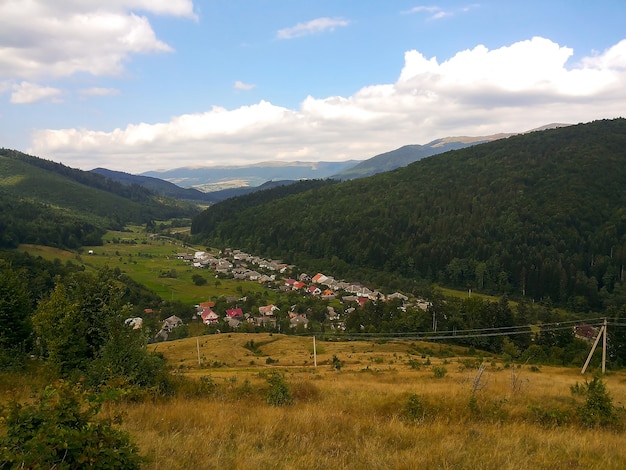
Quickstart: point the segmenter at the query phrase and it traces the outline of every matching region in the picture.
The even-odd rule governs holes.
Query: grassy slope
[[[141,209],[139,204],[107,192],[87,187],[63,176],[47,171],[20,161],[0,156],[0,187],[10,195],[15,197],[49,204],[52,208],[64,210],[74,215],[79,214],[83,218],[99,225],[104,225],[107,218],[115,215],[115,208],[119,209],[123,207],[128,212],[132,214],[139,214]]]
[[[443,346],[441,351],[453,357],[429,357],[433,365],[427,366],[422,355],[429,347],[437,354],[440,347],[426,344],[357,342],[335,343],[318,342],[318,368],[313,367],[311,338],[262,335],[233,334],[204,337],[199,342],[203,366],[198,366],[195,338],[157,345],[157,350],[165,354],[173,368],[192,376],[210,376],[219,390],[203,398],[178,398],[173,401],[127,405],[125,425],[135,436],[151,468],[377,468],[517,469],[522,468],[624,468],[626,456],[622,451],[623,433],[596,429],[582,429],[574,426],[544,427],[530,419],[529,406],[558,407],[566,408],[576,406],[568,387],[582,380],[578,369],[543,367],[535,373],[526,366],[513,369],[518,375],[520,387],[512,388],[512,373],[499,362],[488,358],[482,389],[477,392],[477,409],[473,414],[468,405],[475,369],[466,365],[477,357],[457,356],[460,352]],[[262,391],[268,387],[263,375],[271,370],[283,372],[296,401],[289,407],[271,407],[264,402]],[[626,374],[620,371],[605,378],[616,405],[626,403]],[[402,411],[410,394],[417,394],[424,403],[424,419],[405,422]],[[333,354],[345,362],[340,372],[329,365]],[[262,353],[258,356],[243,347],[252,338]],[[444,378],[434,378],[433,369],[436,365],[449,371]],[[409,365],[409,360],[418,360],[423,364],[418,371]],[[280,360],[276,365],[265,365],[266,356]],[[225,364],[221,367],[212,369],[211,364]]]

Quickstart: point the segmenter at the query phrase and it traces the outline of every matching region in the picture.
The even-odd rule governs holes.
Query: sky
[[[134,173],[190,166],[227,166],[271,162],[363,160],[408,144],[423,144],[446,136],[481,136],[504,132],[522,132],[551,123],[578,123],[626,116],[626,0],[509,0],[420,2],[397,0],[0,0],[0,147],[11,148],[86,171],[98,167]]]

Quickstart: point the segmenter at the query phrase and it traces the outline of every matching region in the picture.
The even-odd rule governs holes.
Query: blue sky
[[[87,170],[100,166],[133,173],[184,166],[238,165],[269,161],[335,161],[365,158],[409,144],[423,144],[440,137],[525,131],[552,122],[575,123],[626,115],[626,1],[576,1],[495,1],[422,3],[418,1],[354,0],[0,0],[0,145]]]

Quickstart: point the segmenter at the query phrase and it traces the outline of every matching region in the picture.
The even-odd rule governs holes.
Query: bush
[[[423,421],[425,417],[425,407],[421,397],[416,394],[411,394],[407,399],[402,409],[402,416],[405,420],[410,421]]]
[[[618,420],[618,416],[609,393],[603,381],[596,375],[591,381],[587,381],[583,384],[576,384],[570,388],[572,394],[584,396],[585,401],[577,410],[582,424],[587,427],[610,426],[617,424]]]
[[[267,378],[267,381],[270,386],[266,393],[266,399],[267,403],[273,406],[284,406],[292,403],[292,397],[283,375],[277,372],[271,372]]]
[[[131,441],[129,433],[113,428],[113,420],[97,417],[101,404],[92,397],[88,397],[83,391],[61,382],[54,386],[47,386],[35,404],[25,404],[13,403],[2,413],[5,420],[6,435],[0,439],[0,447],[3,451],[3,462],[14,468],[46,468],[65,469],[80,468],[103,469],[121,468],[128,469],[138,469],[142,461],[137,448]]]
[[[447,373],[447,369],[443,366],[434,366],[432,370],[433,370],[434,376],[436,378],[444,378]]]

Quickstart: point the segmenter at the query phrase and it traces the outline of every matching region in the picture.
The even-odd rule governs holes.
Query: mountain
[[[216,204],[193,219],[192,232],[194,238],[216,246],[232,246],[298,265],[307,271],[325,271],[338,277],[360,275],[360,279],[393,289],[401,286],[411,289],[422,281],[540,300],[545,298],[578,311],[603,308],[608,302],[626,306],[626,288],[623,284],[626,252],[626,119],[615,119],[522,134],[426,158],[399,169],[320,188],[284,198],[269,198],[260,206],[249,195]]]
[[[246,186],[219,190],[206,193],[193,188],[182,188],[170,182],[157,178],[139,175],[135,175],[101,168],[97,168],[90,171],[125,185],[136,185],[147,189],[163,196],[191,201],[197,203],[216,203],[226,199],[277,187],[290,185],[296,182],[291,180],[269,181],[257,186],[250,187]]]
[[[464,148],[473,145],[489,141],[486,137],[469,142],[436,140],[424,145],[408,145],[389,152],[378,155],[362,162],[333,176],[333,178],[338,179],[345,180],[364,177],[406,166],[409,164],[427,157],[448,151]]]
[[[326,179],[353,166],[358,162],[354,160],[339,162],[287,162],[283,163],[267,162],[245,166],[195,167],[186,167],[169,170],[143,172],[141,176],[148,176],[165,180],[185,188],[195,188],[205,192],[212,192],[218,190],[242,187],[254,187],[270,181],[276,181],[310,179]]]
[[[74,248],[86,244],[99,244],[101,235],[109,228],[121,229],[128,222],[144,224],[151,220],[178,217],[189,217],[196,212],[194,207],[171,200],[165,200],[148,190],[137,186],[126,186],[96,174],[75,169],[9,149],[0,149],[0,247],[14,247],[21,243],[33,243]]]
[[[204,202],[216,202],[220,200],[219,198],[213,198],[208,194],[193,188],[182,188],[170,182],[158,178],[140,175],[135,175],[123,172],[115,171],[102,168],[97,168],[90,171],[103,176],[109,179],[128,186],[136,185],[147,189],[155,193],[168,197],[193,201]]]
[[[389,152],[384,153],[363,161],[331,177],[336,179],[345,180],[364,177],[406,166],[411,163],[415,162],[427,157],[452,150],[456,150],[517,135],[513,133],[499,133],[494,135],[476,137],[466,136],[447,137],[434,140],[424,145],[408,145]],[[526,133],[568,126],[570,124],[552,123],[526,132]]]

